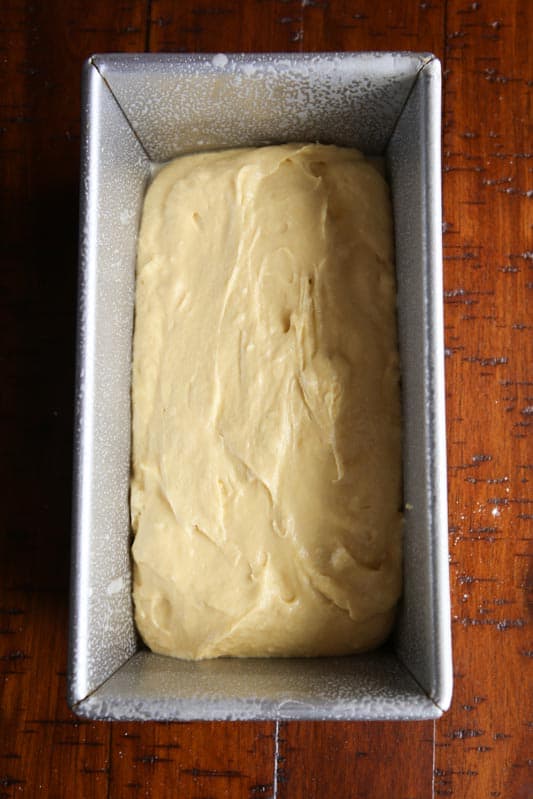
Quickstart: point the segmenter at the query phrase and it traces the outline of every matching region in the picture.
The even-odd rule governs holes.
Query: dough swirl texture
[[[306,656],[354,653],[378,645],[389,633],[401,587],[401,434],[391,208],[387,184],[376,168],[355,150],[331,146],[292,144],[179,157],[161,170],[147,191],[139,239],[132,386],[133,444],[131,495],[136,623],[145,642],[155,651],[189,659],[223,656]]]

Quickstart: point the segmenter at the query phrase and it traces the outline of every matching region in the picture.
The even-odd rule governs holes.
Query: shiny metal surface
[[[371,719],[436,718],[450,705],[452,682],[447,536],[440,184],[440,64],[431,55],[407,53],[326,54],[291,55],[93,55],[84,70],[78,358],[76,401],[72,592],[69,671],[69,702],[77,713],[90,718],[151,719],[244,719],[248,718]],[[151,654],[138,644],[132,617],[128,498],[130,451],[130,375],[137,229],[144,191],[154,165],[182,152],[289,140],[317,140],[358,147],[370,155],[384,154],[393,195],[396,239],[399,323],[404,419],[404,476],[406,513],[404,598],[391,645],[361,657],[304,660],[223,660],[191,664]]]

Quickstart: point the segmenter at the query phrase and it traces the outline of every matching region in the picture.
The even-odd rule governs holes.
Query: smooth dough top
[[[147,191],[139,237],[132,392],[133,412],[133,456],[131,494],[136,624],[151,650],[188,659],[230,656],[301,656],[347,654],[377,646],[389,632],[401,586],[401,434],[391,207],[387,184],[377,169],[355,150],[332,146],[293,144],[183,156],[163,167]]]

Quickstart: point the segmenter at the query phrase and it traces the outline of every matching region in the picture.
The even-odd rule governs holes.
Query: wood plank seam
[[[280,722],[276,719],[275,726],[274,755],[273,770],[273,779],[272,783],[273,787],[273,791],[272,795],[273,799],[277,799],[278,795],[278,767],[280,754],[279,743]]]

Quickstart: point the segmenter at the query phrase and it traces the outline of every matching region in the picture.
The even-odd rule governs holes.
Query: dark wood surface
[[[533,295],[533,140],[531,123],[533,2],[529,0],[329,1],[134,0],[81,2],[4,0],[0,5],[0,133],[2,194],[0,288],[0,477],[2,486],[0,560],[0,797],[190,797],[194,799],[242,798],[427,799],[431,797],[527,799],[533,796],[531,729],[533,725],[531,666],[533,654],[531,631],[533,483],[533,397],[531,300]],[[438,723],[354,723],[114,724],[81,722],[70,713],[65,700],[76,263],[80,65],[91,52],[146,51],[269,51],[400,49],[433,51],[442,59],[445,77],[443,134],[445,293],[451,576],[454,648],[455,690],[452,708]]]

